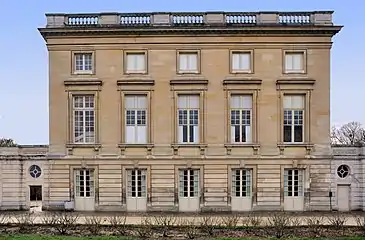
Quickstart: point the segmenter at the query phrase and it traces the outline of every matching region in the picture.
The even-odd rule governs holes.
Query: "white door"
[[[127,210],[131,212],[143,212],[147,210],[147,201],[146,180],[146,170],[136,169],[132,169],[134,170],[127,170]]]
[[[338,185],[337,188],[337,199],[338,211],[350,211],[350,186],[348,185]]]
[[[94,211],[95,209],[95,198],[94,177],[94,170],[92,169],[82,169],[78,170],[75,170],[75,209],[77,211]]]
[[[284,210],[289,211],[303,211],[304,209],[304,204],[303,183],[303,170],[297,169],[285,169],[284,174]]]
[[[199,211],[200,207],[199,186],[199,171],[197,170],[187,169],[189,170],[180,170],[179,173],[179,211],[182,212],[194,212]]]
[[[251,170],[247,169],[235,169],[233,170],[232,171],[232,177],[231,210],[234,211],[250,211],[252,207],[252,197],[251,174]]]

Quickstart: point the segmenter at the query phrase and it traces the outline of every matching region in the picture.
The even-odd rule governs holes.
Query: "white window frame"
[[[178,72],[181,73],[198,73],[199,71],[199,56],[198,52],[179,52],[178,56],[179,58],[179,65]]]
[[[92,74],[93,70],[93,54],[91,53],[74,53],[74,72],[78,74]],[[77,64],[80,63],[81,63],[81,65]],[[77,68],[81,67],[80,68],[80,69]],[[78,59],[79,58],[81,59]]]
[[[180,169],[179,172],[179,196],[188,198],[191,197],[199,197],[199,170],[197,169]],[[193,185],[191,185],[191,178],[193,178]],[[185,175],[187,178],[186,182],[184,179]],[[183,191],[185,190],[185,186],[187,187],[187,191]]]
[[[147,171],[144,169],[128,169],[127,172],[127,195],[128,197],[137,198],[142,197],[140,198],[145,198],[147,195]],[[140,179],[137,178],[141,177],[140,178]]]
[[[252,95],[230,95],[230,110],[229,114],[230,124],[230,128],[231,144],[239,144],[252,143],[252,127],[253,99]],[[236,136],[235,132],[237,125],[239,128],[239,141],[236,141]],[[239,107],[232,106],[235,99],[239,101]],[[247,133],[246,134],[245,139],[247,141],[243,141],[243,132]],[[250,103],[249,106],[245,106],[248,99]],[[238,112],[238,119],[236,117]],[[238,120],[238,124],[237,121]]]
[[[285,52],[285,61],[284,65],[285,69],[285,73],[304,73],[305,71],[305,53],[303,52],[298,52],[300,51],[296,52]]]
[[[241,51],[232,51],[231,54],[231,72],[234,73],[251,73],[252,71],[252,54],[251,52]]]
[[[92,169],[77,169],[75,175],[76,179],[75,183],[76,187],[76,197],[94,197],[95,192],[94,191],[94,170]],[[86,176],[89,176],[89,181],[86,180]],[[83,176],[83,180],[80,179],[81,174]],[[87,191],[87,188],[88,186],[90,191]],[[83,193],[83,196],[81,196],[81,193]],[[89,196],[87,196],[87,193],[89,193]],[[83,184],[80,183],[82,182]]]
[[[147,95],[142,94],[138,95],[128,95],[130,94],[124,96],[125,104],[124,103],[125,123],[125,144],[147,144],[148,138],[148,100]],[[133,107],[127,106],[128,102],[133,102]]]
[[[147,72],[147,62],[146,53],[144,52],[127,52],[125,55],[126,62],[125,67],[125,72],[128,74],[143,74]]]
[[[304,173],[303,169],[285,169],[284,172],[284,196],[289,197],[299,197],[303,196],[304,177]]]
[[[301,95],[284,95],[283,120],[283,142],[286,143],[303,143],[305,138],[305,96]],[[300,104],[303,106],[297,107],[294,106],[288,107],[285,106],[285,102],[287,98],[295,98],[300,99],[302,103]],[[301,126],[301,132],[302,130],[301,137],[302,135],[301,141],[295,141],[295,130],[296,126]],[[290,141],[285,141],[285,127],[290,125],[291,129],[291,137]],[[290,101],[293,102],[293,100]]]
[[[178,136],[178,142],[181,144],[199,144],[200,118],[200,95],[179,95],[178,98],[177,112]],[[183,101],[184,97],[186,105],[185,107],[181,107],[180,100]],[[186,139],[184,139],[184,133],[186,130]]]
[[[76,95],[72,96],[73,118],[73,140],[74,144],[94,144],[95,142],[96,119],[95,108],[95,96],[90,94],[85,95]],[[77,123],[80,122],[81,124],[80,128],[82,133],[79,136],[80,131],[77,131]],[[87,114],[90,118],[92,115],[92,120],[86,122],[86,118]],[[81,102],[77,102],[76,99],[81,99]],[[81,106],[76,104],[81,103]],[[79,120],[82,116],[82,120],[80,121]]]
[[[232,196],[234,197],[251,197],[252,195],[252,170],[250,169],[232,169],[231,175],[232,177]],[[237,181],[239,182],[238,183],[239,191],[237,191]],[[238,181],[235,177],[239,176],[239,177]],[[244,189],[245,191],[242,190]],[[238,196],[237,195],[238,192]]]

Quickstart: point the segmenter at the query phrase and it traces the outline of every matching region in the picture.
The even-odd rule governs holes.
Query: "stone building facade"
[[[47,26],[38,29],[46,42],[49,54],[49,95],[50,143],[47,155],[47,185],[43,203],[44,208],[67,208],[79,211],[238,211],[277,210],[294,211],[327,210],[331,207],[329,196],[334,187],[331,180],[330,113],[330,56],[333,36],[342,28],[332,23],[332,12],[273,12],[239,13],[208,12],[204,13],[149,13],[47,14]]]

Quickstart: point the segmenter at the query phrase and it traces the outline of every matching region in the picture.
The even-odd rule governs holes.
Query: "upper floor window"
[[[252,53],[250,52],[237,51],[233,51],[231,54],[231,72],[234,73],[251,73],[252,71],[252,63],[251,65],[252,57]]]
[[[179,56],[178,72],[181,73],[198,73],[199,71],[199,66],[198,62],[199,56],[198,52],[179,52],[178,56]]]
[[[92,53],[76,53],[74,54],[75,60],[75,73],[92,73],[93,67],[93,58]]]
[[[252,96],[248,95],[232,95],[230,101],[230,108],[231,142],[234,143],[246,143],[252,141],[251,126],[252,104]]]
[[[199,143],[199,95],[182,95],[178,97],[178,110],[177,108],[178,114],[178,139],[179,143]]]
[[[147,73],[147,60],[146,53],[144,52],[127,52],[125,56],[126,56],[126,60],[125,71],[127,73],[138,73],[140,74]]]
[[[147,95],[125,95],[125,124],[126,122],[125,130],[125,142],[128,144],[142,144],[147,143]]]
[[[77,95],[73,97],[73,107],[74,125],[73,123],[74,128],[74,132],[73,137],[74,143],[82,144],[83,143],[95,143],[95,114],[94,95]]]
[[[283,110],[284,110],[283,129],[284,142],[289,143],[300,143],[304,141],[303,132],[304,134],[304,122],[305,100],[305,96],[301,95],[284,95]]]
[[[305,72],[305,68],[304,61],[305,56],[304,52],[285,52],[285,73],[303,73]]]

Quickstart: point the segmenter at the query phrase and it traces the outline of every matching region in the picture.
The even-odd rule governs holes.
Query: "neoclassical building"
[[[42,206],[46,209],[66,208],[78,211],[242,211],[275,210],[295,211],[328,210],[334,205],[329,196],[337,191],[344,194],[348,191],[331,181],[335,171],[332,166],[333,158],[330,143],[330,57],[333,36],[341,30],[341,26],[333,25],[331,11],[309,12],[225,12],[56,14],[47,14],[47,25],[38,29],[46,43],[49,55],[49,119],[50,127],[49,146],[44,157]]]

